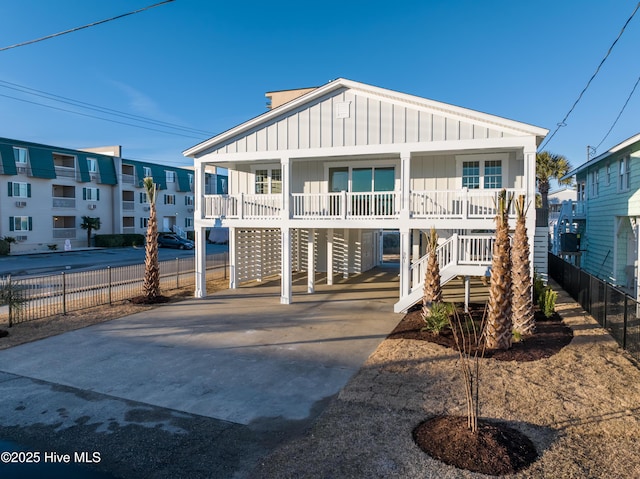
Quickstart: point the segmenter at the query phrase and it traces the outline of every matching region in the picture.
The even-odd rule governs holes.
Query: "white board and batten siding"
[[[343,88],[292,111],[288,111],[268,122],[228,140],[209,153],[225,154],[341,147],[443,141],[453,141],[504,137],[510,135],[503,130],[477,124],[470,119],[458,118],[432,111],[418,105],[413,107],[390,100],[379,99],[365,93]]]

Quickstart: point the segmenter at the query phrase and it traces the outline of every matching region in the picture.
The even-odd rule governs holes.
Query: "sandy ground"
[[[640,478],[640,371],[607,333],[558,287],[558,311],[574,332],[574,340],[558,354],[548,359],[529,363],[507,363],[489,359],[483,360],[480,381],[481,416],[505,420],[529,436],[536,446],[540,457],[531,467],[512,477],[521,478]],[[273,478],[467,478],[490,477],[456,469],[433,460],[416,447],[410,433],[420,421],[437,414],[465,414],[465,401],[457,353],[432,343],[401,339],[386,339],[325,411],[307,434],[286,443],[263,461],[250,477]],[[0,339],[0,349],[140,311],[149,306],[122,304],[17,325],[11,328],[9,337]],[[174,293],[174,300],[191,296],[192,287]],[[226,288],[225,280],[207,285],[208,291]]]
[[[488,359],[483,360],[480,381],[481,416],[504,420],[528,435],[536,445],[540,458],[532,466],[512,477],[523,478],[640,478],[640,371],[614,340],[565,293],[560,290],[558,311],[573,330],[575,337],[560,353],[548,359],[527,363],[509,363]],[[465,401],[457,354],[440,346],[414,340],[386,339],[322,415],[311,431],[303,438],[282,447],[264,461],[254,476],[265,478],[372,478],[376,477],[429,478],[473,478],[489,476],[459,470],[432,459],[414,445],[411,434],[414,427],[425,418],[440,414],[466,415]]]

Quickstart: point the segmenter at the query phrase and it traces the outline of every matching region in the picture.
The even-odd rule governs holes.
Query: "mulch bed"
[[[432,457],[459,468],[491,475],[511,474],[527,467],[537,459],[538,455],[534,445],[525,435],[502,422],[479,419],[479,427],[477,433],[472,433],[468,427],[466,417],[450,416],[438,416],[422,422],[413,431],[413,439],[421,449]],[[483,351],[479,356],[502,361],[534,361],[548,358],[557,353],[573,339],[573,331],[563,324],[561,317],[556,313],[547,319],[540,311],[535,311],[536,331],[534,335],[513,343],[512,348],[506,351]],[[457,350],[454,332],[448,328],[438,334],[423,330],[425,323],[418,308],[406,314],[388,338],[393,339],[410,339],[430,342]],[[474,304],[469,306],[469,314],[479,329],[484,313],[484,304]],[[469,343],[469,338],[459,337],[459,342],[465,340]]]
[[[573,339],[573,332],[562,322],[562,318],[556,313],[550,318],[546,318],[539,310],[535,312],[536,327],[536,333],[532,336],[525,338],[519,342],[514,342],[512,348],[506,351],[493,351],[485,350],[484,357],[504,361],[534,361],[550,357],[557,353]],[[422,318],[420,309],[408,312],[388,337],[392,339],[411,339],[425,341],[456,349],[455,339],[451,329],[446,329],[439,334],[423,331],[425,324]],[[470,304],[469,312],[476,323],[480,323],[484,310],[484,304]]]

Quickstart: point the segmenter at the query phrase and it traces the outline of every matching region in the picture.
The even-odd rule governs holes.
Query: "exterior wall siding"
[[[400,144],[412,142],[453,141],[502,137],[508,135],[498,130],[476,125],[458,118],[446,117],[417,107],[413,108],[391,102],[372,98],[348,90],[344,90],[319,99],[307,106],[275,119],[257,130],[251,131],[228,141],[214,152],[219,153],[262,152],[294,149],[323,148],[391,144]],[[337,113],[344,108],[347,103],[348,114],[345,118]]]

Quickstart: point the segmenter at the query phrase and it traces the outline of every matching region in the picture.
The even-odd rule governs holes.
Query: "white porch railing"
[[[441,272],[449,267],[457,265],[465,265],[487,266],[491,265],[493,245],[496,238],[486,235],[460,235],[454,234],[437,248],[438,263]],[[427,254],[412,264],[410,268],[411,282],[411,292],[421,289],[423,285],[426,271],[426,267],[429,255]]]
[[[356,218],[371,219],[399,218],[402,206],[402,196],[400,191],[385,192],[296,193],[291,194],[291,217],[295,219],[352,219]],[[422,191],[412,191],[409,197],[409,213],[411,217],[422,219],[494,219],[496,212],[496,202],[498,190],[462,190]],[[281,216],[283,207],[283,195],[240,194],[238,195],[204,195],[204,218],[257,219],[267,219]],[[524,191],[511,189],[506,191],[517,195]],[[514,215],[513,204],[509,214]]]
[[[471,190],[464,188],[460,190],[416,191],[410,193],[410,207],[412,216],[418,218],[430,218],[491,219],[496,216],[496,203],[499,190]],[[515,195],[524,194],[524,190],[507,189],[507,193]],[[515,214],[515,205],[513,202],[509,212],[510,216]]]

